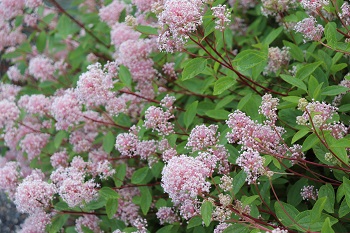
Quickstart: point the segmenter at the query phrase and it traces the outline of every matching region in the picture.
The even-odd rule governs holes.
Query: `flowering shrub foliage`
[[[57,232],[79,233],[120,232],[235,232],[251,233],[321,232],[350,232],[350,138],[349,134],[350,108],[350,76],[349,72],[350,38],[350,4],[342,0],[244,0],[240,1],[204,0],[74,0],[64,4],[57,0],[0,0],[0,53],[1,59],[0,110],[1,149],[0,166],[0,187],[16,205],[18,211],[29,214],[20,231],[24,233]]]

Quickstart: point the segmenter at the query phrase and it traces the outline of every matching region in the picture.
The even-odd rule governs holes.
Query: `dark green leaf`
[[[54,141],[54,145],[56,149],[60,147],[61,144],[63,139],[68,137],[68,136],[67,132],[63,131],[59,131],[55,136]]]
[[[330,219],[327,217],[324,222],[322,226],[321,233],[334,233],[334,230],[332,229]]]
[[[324,88],[323,87],[321,95],[328,96],[332,96],[339,95],[339,94],[347,92],[349,89],[349,88],[341,86],[329,86]]]
[[[206,115],[214,119],[223,120],[224,120],[228,119],[228,115],[231,113],[225,110],[221,109],[222,110],[210,110],[206,112]]]
[[[115,168],[116,172],[113,176],[114,184],[115,182],[116,187],[120,187],[123,183],[126,173],[126,164],[122,163],[123,164],[120,164]]]
[[[238,174],[233,177],[233,193],[236,195],[240,190],[244,184],[246,179],[247,175],[242,169]]]
[[[150,35],[158,35],[158,29],[153,27],[142,25],[137,25],[135,29],[143,34]]]
[[[146,181],[147,176],[150,171],[148,167],[144,167],[142,168],[141,168],[135,171],[132,176],[131,181],[134,184],[140,184]]]
[[[315,71],[317,67],[321,65],[324,62],[318,61],[320,62],[311,63],[304,65],[302,68],[298,69],[297,73],[296,74],[296,78],[300,80],[303,80],[308,77]]]
[[[336,25],[334,22],[330,22],[326,24],[324,31],[325,36],[327,40],[327,43],[330,47],[335,48],[337,44],[337,40],[336,35],[337,34]]]
[[[239,70],[244,71],[265,63],[267,62],[267,53],[261,52],[263,51],[251,50],[244,50],[237,55],[233,61]]]
[[[61,229],[64,225],[68,219],[69,218],[69,214],[65,214],[61,215],[61,214],[53,217],[51,224],[49,227],[49,233],[53,233],[60,232]]]
[[[312,209],[310,213],[310,219],[311,223],[314,223],[320,221],[320,218],[325,205],[327,200],[327,197],[325,196],[320,198],[318,198]]]
[[[289,227],[295,224],[295,218],[299,213],[299,212],[295,207],[291,205],[280,201],[281,202],[275,202],[274,206],[276,214],[280,221],[287,227]]]
[[[36,46],[39,52],[42,53],[46,47],[46,35],[45,31],[42,31],[36,39]]]
[[[152,203],[152,195],[149,188],[147,187],[139,187],[139,189],[141,193],[141,200],[140,206],[142,211],[144,215],[148,215],[147,214]]]
[[[121,82],[125,84],[127,87],[131,88],[132,81],[132,77],[130,72],[128,68],[122,65],[120,65],[119,70],[119,75],[118,75]]]
[[[214,86],[214,90],[213,94],[215,95],[219,95],[225,91],[226,90],[233,86],[236,82],[234,78],[229,76],[224,77],[220,78],[215,82]]]
[[[310,134],[305,140],[302,146],[302,151],[306,151],[308,150],[318,143],[319,141],[318,137],[313,133],[314,134]]]
[[[325,204],[324,209],[329,213],[334,213],[335,195],[334,189],[332,185],[330,184],[325,184],[327,185],[323,185],[319,190],[318,195],[319,198],[326,197],[328,198]]]
[[[99,190],[99,194],[107,200],[110,199],[118,199],[120,196],[116,191],[109,187],[103,187]]]
[[[187,228],[188,229],[201,225],[202,225],[202,221],[203,221],[201,217],[197,216],[196,216],[192,218],[191,218],[188,223]]]
[[[285,81],[293,86],[295,86],[305,91],[307,91],[307,88],[305,84],[302,80],[298,79],[295,77],[288,75],[281,74],[280,77]]]

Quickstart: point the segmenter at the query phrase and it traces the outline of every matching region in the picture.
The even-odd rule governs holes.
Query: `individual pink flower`
[[[49,207],[55,193],[55,189],[53,184],[50,184],[42,180],[44,175],[40,170],[40,173],[38,170],[31,175],[25,178],[22,183],[18,185],[15,195],[15,201],[14,201],[16,205],[18,210],[23,213],[34,213],[40,211],[44,211],[45,208]]]
[[[181,155],[181,156],[170,159],[163,169],[162,174],[162,186],[165,192],[169,194],[169,196],[172,200],[175,205],[179,204],[187,199],[195,199],[199,194],[209,192],[210,183],[205,180],[210,175],[210,170],[203,162],[196,158]]]
[[[322,37],[324,29],[322,25],[318,24],[317,23],[316,19],[312,16],[308,17],[310,18],[306,18],[296,24],[294,28],[295,31],[298,32],[302,33],[305,38],[309,40],[319,41]]]
[[[35,57],[30,60],[29,63],[28,71],[30,75],[31,75],[37,80],[44,81],[48,80],[52,80],[54,77],[54,73],[56,69],[52,60],[46,57],[40,55],[40,56]]]
[[[100,233],[104,232],[100,229],[99,224],[101,221],[96,215],[86,214],[76,219],[75,224],[75,230],[79,233],[83,233],[85,232],[82,227],[84,226],[90,229],[92,232],[96,233]]]

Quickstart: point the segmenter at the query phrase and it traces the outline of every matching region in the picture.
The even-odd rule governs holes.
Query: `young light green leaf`
[[[325,197],[318,198],[312,209],[310,213],[310,217],[311,223],[314,223],[319,221],[321,217],[321,215],[327,200],[327,196],[323,196]]]
[[[326,197],[327,197],[327,200],[324,207],[325,211],[326,211],[329,213],[334,213],[335,195],[334,189],[332,185],[330,184],[325,184],[327,185],[323,185],[319,190],[318,195],[319,198]]]
[[[302,146],[302,151],[306,151],[308,150],[318,143],[319,141],[318,137],[313,133],[314,134],[310,134],[305,140]]]
[[[137,25],[135,29],[137,31],[141,32],[142,34],[151,35],[158,35],[158,29],[153,27],[142,25]]]
[[[334,233],[334,231],[331,226],[331,223],[329,217],[327,217],[324,222],[322,226],[321,233]]]
[[[299,69],[298,70],[296,73],[296,78],[300,80],[303,80],[311,75],[317,68],[319,66],[324,62],[320,61],[318,62],[310,63],[305,65]]]
[[[206,115],[214,119],[223,120],[224,120],[228,119],[228,115],[231,113],[227,111],[222,109],[218,109],[220,110],[210,110],[206,112]]]
[[[345,198],[346,201],[348,206],[350,207],[350,180],[344,176],[343,179],[344,188]]]
[[[339,95],[339,94],[347,92],[349,89],[349,88],[341,86],[335,85],[337,86],[328,86],[322,89],[322,91],[321,95],[328,96],[332,96]]]
[[[143,167],[139,169],[134,172],[132,176],[131,181],[134,184],[140,184],[145,181],[148,174],[150,172],[149,167]]]
[[[234,176],[233,181],[233,193],[236,195],[240,190],[244,184],[246,179],[247,175],[242,169],[238,174]]]
[[[68,137],[68,133],[62,130],[63,131],[59,131],[55,136],[54,141],[54,145],[56,149],[59,148],[63,140],[63,139]]]
[[[195,58],[186,63],[182,73],[182,80],[185,80],[190,79],[203,72],[205,69],[207,65],[207,60],[202,58]]]
[[[116,172],[113,176],[114,184],[115,182],[116,187],[120,187],[123,183],[126,173],[126,164],[122,163],[123,164],[120,164],[115,168]]]
[[[279,220],[287,227],[291,226],[295,224],[295,218],[299,213],[299,212],[295,207],[291,205],[280,201],[281,202],[275,202],[274,206],[276,214]]]
[[[49,227],[49,233],[54,233],[61,232],[61,229],[64,225],[68,219],[70,215],[68,214],[58,215],[54,216],[52,220],[51,221],[51,225]]]
[[[244,50],[237,55],[233,61],[233,62],[237,67],[239,70],[244,71],[252,68],[267,62],[267,53],[261,52],[263,51],[253,50]]]
[[[212,203],[209,201],[204,201],[201,207],[201,214],[204,224],[208,227],[210,225],[212,217],[212,213],[213,207]]]
[[[109,153],[113,150],[115,142],[115,137],[111,131],[110,131],[104,136],[103,141],[103,142],[102,146],[105,152]]]
[[[46,36],[47,38],[45,31],[43,30],[36,39],[36,46],[39,52],[43,52],[46,47]]]
[[[291,142],[292,144],[294,143],[303,137],[311,131],[307,128],[304,128],[300,130],[295,134],[294,135]]]

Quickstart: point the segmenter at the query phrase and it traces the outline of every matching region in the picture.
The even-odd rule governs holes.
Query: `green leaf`
[[[332,229],[330,219],[327,217],[322,226],[321,233],[334,233],[334,230]]]
[[[52,220],[51,224],[49,228],[49,233],[53,233],[60,232],[61,229],[64,225],[68,219],[70,215],[68,214],[60,214],[55,216],[54,216]]]
[[[303,80],[311,75],[316,69],[319,66],[324,62],[320,61],[319,62],[311,63],[305,65],[296,72],[296,78],[300,80]]]
[[[310,213],[310,217],[311,223],[314,223],[319,221],[323,210],[327,200],[327,199],[326,195],[325,197],[318,198],[312,209]]]
[[[194,216],[194,217],[190,219],[188,223],[187,228],[188,229],[201,225],[202,225],[202,221],[203,221],[201,217],[197,216]]]
[[[315,136],[317,135],[313,133],[309,135],[305,140],[302,146],[302,151],[304,152],[310,149],[319,142],[319,140],[317,136]]]
[[[83,233],[93,233],[95,232],[88,227],[84,225],[81,226],[81,227],[83,231]]]
[[[156,233],[175,233],[179,232],[179,227],[181,226],[177,225],[168,225],[166,226],[165,226],[156,231]]]
[[[120,196],[116,191],[109,187],[103,187],[99,190],[99,194],[107,200],[110,199],[118,199]]]
[[[300,139],[310,132],[311,131],[307,128],[304,128],[300,130],[296,133],[294,135],[291,142],[293,144]]]
[[[341,218],[345,216],[350,213],[350,208],[345,199],[344,199],[341,204],[339,210],[339,217]]]
[[[300,190],[306,185],[307,185],[307,179],[303,178],[301,179],[299,179],[296,183],[292,185],[290,189],[288,189],[287,196],[287,201],[290,205],[295,206],[297,206],[301,201],[302,203],[302,198],[300,194]]]
[[[140,206],[142,211],[144,215],[148,215],[147,214],[151,206],[152,202],[152,195],[150,191],[149,187],[139,187],[139,189],[141,193],[141,201]]]
[[[244,71],[263,64],[267,62],[267,53],[261,52],[263,51],[253,50],[244,50],[237,55],[233,61],[233,62],[237,67],[239,70]]]
[[[67,132],[63,131],[59,131],[55,136],[54,141],[54,145],[57,150],[60,146],[64,138],[67,138],[68,136]]]
[[[127,87],[131,88],[132,81],[132,77],[130,72],[128,68],[122,65],[120,65],[119,70],[118,76],[122,83],[124,83]]]
[[[201,214],[204,224],[208,227],[210,225],[212,217],[212,213],[213,207],[212,203],[209,201],[204,201],[204,202],[201,207]]]
[[[123,183],[126,173],[126,164],[122,163],[123,164],[120,164],[115,168],[116,172],[113,176],[114,184],[115,182],[116,187],[120,187]]]
[[[135,171],[132,176],[131,181],[134,184],[140,184],[148,180],[146,179],[148,175],[148,174],[150,171],[148,167],[144,167],[142,168],[141,168]]]
[[[207,60],[202,58],[195,58],[193,59],[192,59],[188,62],[185,65],[182,74],[182,80],[185,80],[190,79],[203,72],[205,69],[207,65]]]
[[[299,213],[299,212],[295,207],[291,205],[280,201],[281,202],[275,202],[274,206],[276,214],[279,220],[287,227],[289,227],[295,224],[295,218]]]
[[[186,127],[186,129],[191,125],[197,112],[198,101],[195,101],[186,107],[186,111],[184,115],[184,123]]]
[[[221,109],[219,110],[212,110],[206,111],[206,115],[214,119],[222,120],[226,120],[227,119],[229,114],[231,113],[225,110]]]
[[[266,45],[270,45],[280,34],[284,29],[283,27],[280,27],[276,29],[272,29],[270,33],[266,36],[262,42],[262,43]]]
[[[294,226],[299,230],[304,232],[306,228],[307,229],[311,231],[321,231],[323,224],[325,221],[328,216],[330,220],[330,224],[333,225],[339,221],[335,218],[329,215],[325,214],[321,214],[321,216],[317,222],[312,222],[311,219],[311,211],[309,210],[302,212],[295,217],[295,221],[299,224]]]
[[[345,199],[347,203],[347,204],[350,208],[350,180],[348,178],[344,177],[343,178],[344,189],[345,195]]]
[[[225,229],[223,232],[224,233],[249,233],[250,231],[250,229],[246,226],[245,225],[236,223],[237,224],[233,224]]]
[[[242,169],[238,174],[233,177],[233,190],[232,190],[235,195],[238,193],[244,184],[246,179],[247,175]]]
[[[321,95],[328,96],[332,96],[339,95],[339,94],[347,92],[349,89],[349,88],[341,86],[335,85],[337,86],[328,86],[322,89],[322,91]]]
[[[319,190],[318,195],[319,198],[326,197],[328,198],[325,204],[324,209],[329,213],[334,213],[335,195],[334,189],[332,185],[330,184],[325,184],[327,185],[323,185]]]
[[[158,35],[158,29],[153,27],[141,25],[137,25],[135,29],[143,34],[150,35]]]
[[[41,33],[39,35],[36,39],[36,46],[39,52],[42,53],[46,47],[46,36],[47,38],[45,31],[41,31]]]
[[[301,48],[298,48],[300,47],[288,41],[283,41],[283,44],[291,49],[289,51],[292,57],[293,58],[298,61],[300,62],[304,62],[304,54]]]
[[[214,90],[213,94],[215,95],[218,95],[222,93],[226,90],[233,86],[236,82],[234,78],[229,76],[224,77],[220,78],[215,82],[214,86]]]
[[[324,32],[327,42],[327,43],[330,47],[335,48],[337,44],[337,40],[336,35],[337,34],[336,25],[334,22],[328,22],[325,27]]]
[[[107,200],[106,205],[106,209],[107,217],[110,219],[112,219],[116,213],[118,209],[118,200],[113,198],[111,198]]]
[[[243,206],[249,205],[250,204],[256,200],[258,197],[259,199],[259,195],[255,195],[248,197],[244,198],[243,203],[242,201]]]
[[[295,77],[289,75],[281,74],[280,77],[285,81],[293,86],[295,86],[305,91],[307,91],[307,88],[304,82],[301,80]]]
[[[105,152],[109,153],[113,150],[115,143],[115,137],[111,131],[110,131],[104,136],[103,141],[103,142],[102,146]]]

